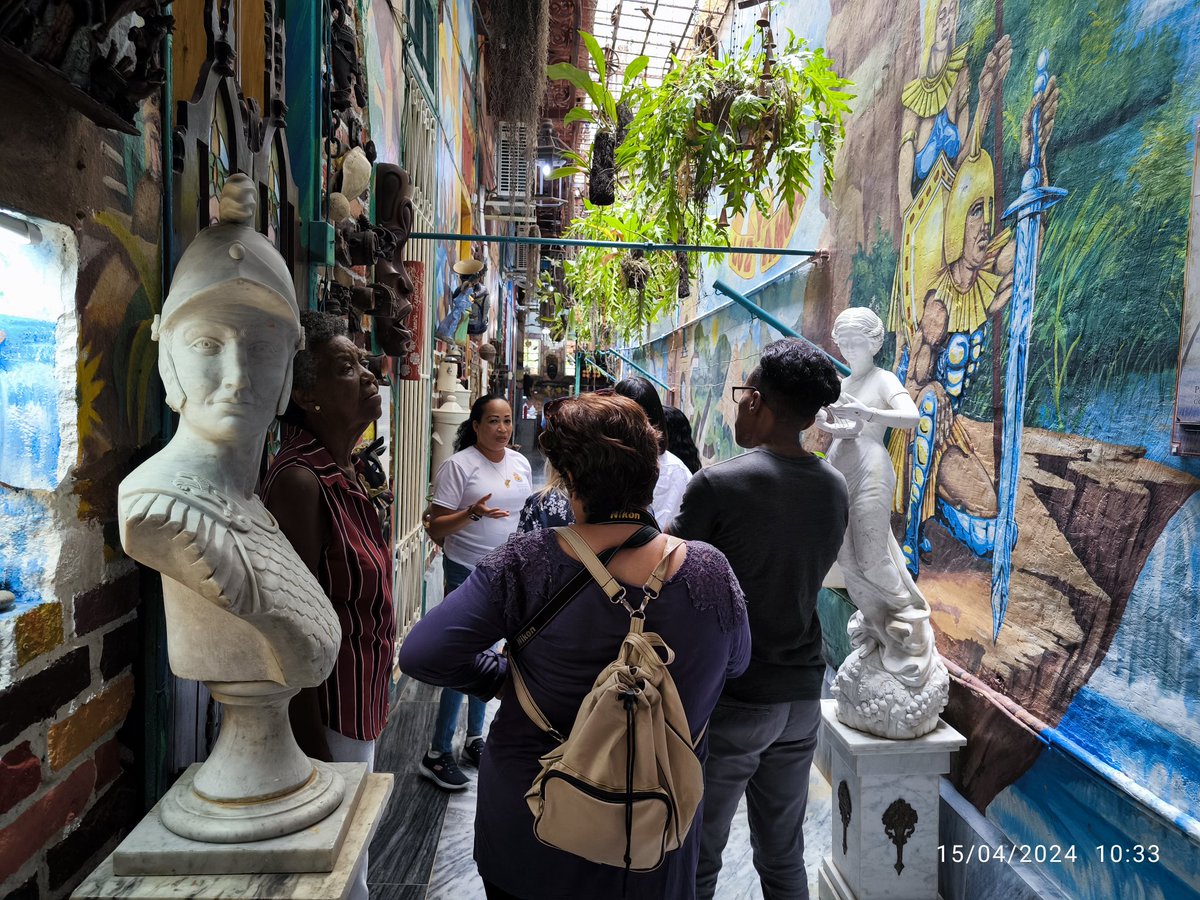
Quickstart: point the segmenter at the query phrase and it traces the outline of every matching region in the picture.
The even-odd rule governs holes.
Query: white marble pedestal
[[[949,770],[951,754],[966,743],[966,739],[942,720],[931,734],[911,740],[885,740],[848,728],[836,719],[836,700],[822,701],[822,740],[829,753],[827,774],[832,788],[833,853],[823,861],[819,875],[820,900],[931,900],[938,898],[939,778]]]
[[[261,900],[339,900],[346,897],[378,826],[393,786],[393,774],[374,774],[362,776],[347,771],[365,768],[361,764],[330,764],[347,775],[346,803],[358,797],[332,862],[332,871],[312,871],[321,855],[316,845],[328,846],[329,836],[318,838],[319,824],[299,834],[247,844],[209,844],[201,846],[172,834],[160,825],[153,809],[114,853],[109,855],[71,895],[71,900],[93,900],[97,898],[136,898],[140,900],[174,900],[178,898],[257,898]],[[180,847],[161,845],[155,850],[152,845],[156,837],[170,844],[171,839],[191,845],[191,849],[207,857],[209,867],[224,854],[229,862],[224,868],[241,870],[236,874],[220,874],[208,869],[209,874],[114,874],[114,858],[124,852],[126,865],[134,853],[159,854],[159,865],[179,858]],[[306,872],[262,867],[262,860],[274,860],[273,865],[297,865],[302,858],[294,848],[283,846],[296,840],[308,840],[314,857]],[[126,845],[138,834],[142,847]],[[199,863],[194,859],[183,868],[195,869]],[[138,833],[152,819],[150,830]]]

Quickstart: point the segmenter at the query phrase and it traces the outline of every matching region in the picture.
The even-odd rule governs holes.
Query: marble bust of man
[[[121,540],[128,555],[162,573],[169,659],[176,676],[204,681],[225,707],[221,732],[210,756],[185,789],[163,808],[163,823],[178,834],[200,840],[251,840],[295,831],[326,815],[341,800],[342,784],[337,773],[303,756],[288,726],[287,703],[298,690],[321,683],[333,667],[340,638],[339,623],[327,597],[254,492],[266,431],[289,400],[294,355],[302,340],[293,280],[277,250],[254,228],[256,187],[245,175],[234,175],[226,183],[220,201],[220,223],[203,230],[183,254],[154,330],[168,405],[179,413],[178,429],[165,448],[126,477],[119,490]],[[229,804],[256,804],[258,814],[230,826]],[[271,823],[267,800],[288,807],[290,814]]]

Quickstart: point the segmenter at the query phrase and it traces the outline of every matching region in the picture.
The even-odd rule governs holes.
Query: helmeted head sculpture
[[[176,268],[161,314],[154,321],[152,336],[160,342],[159,367],[169,407],[182,414],[187,403],[189,386],[198,387],[190,370],[197,359],[217,356],[218,344],[226,350],[226,343],[205,332],[251,327],[239,359],[228,358],[222,361],[220,378],[230,379],[232,366],[253,369],[269,355],[282,352],[288,357],[277,392],[269,398],[275,404],[261,424],[264,430],[274,416],[283,412],[290,396],[292,373],[291,359],[303,340],[293,279],[276,247],[254,228],[258,189],[246,175],[236,174],[229,178],[221,194],[219,223],[202,230],[185,251]]]

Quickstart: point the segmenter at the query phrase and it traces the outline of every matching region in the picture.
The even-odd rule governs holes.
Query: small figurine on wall
[[[435,334],[438,340],[456,344],[460,346],[466,346],[473,309],[480,293],[484,292],[483,281],[487,268],[483,261],[474,259],[463,259],[454,265],[453,270],[461,280],[450,299],[450,308],[446,316],[438,324]]]
[[[332,104],[335,109],[348,109],[352,102],[359,107],[365,107],[367,103],[362,81],[354,23],[346,0],[332,0],[332,63],[334,82],[332,94]]]
[[[850,308],[836,318],[832,336],[851,369],[838,403],[828,408],[824,421],[818,416],[817,426],[835,438],[826,458],[845,476],[851,503],[849,526],[838,559],[851,600],[859,608],[848,624],[853,649],[840,668],[832,690],[838,702],[838,717],[845,725],[883,737],[913,739],[934,729],[948,696],[948,673],[936,650],[928,603],[905,568],[904,558],[890,527],[890,509],[897,479],[883,438],[888,429],[912,430],[919,416],[912,398],[894,374],[874,364],[874,358],[882,346],[885,326],[869,308]]]

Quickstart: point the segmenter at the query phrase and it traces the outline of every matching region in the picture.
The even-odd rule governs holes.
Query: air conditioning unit
[[[535,141],[531,129],[523,123],[500,121],[497,126],[496,159],[496,172],[497,186],[495,200],[531,205]]]
[[[523,123],[501,121],[497,123],[496,144],[496,190],[487,197],[485,208],[485,217],[492,222],[514,222],[521,225],[536,223],[536,209],[532,198],[534,157],[536,148],[535,137],[531,129]],[[504,233],[504,227],[500,226],[496,233]]]
[[[532,244],[509,244],[510,251],[506,256],[505,268],[515,284],[529,291],[535,290],[537,285],[537,274],[540,263],[540,245]],[[540,237],[540,231],[536,225],[518,226],[519,236]]]

